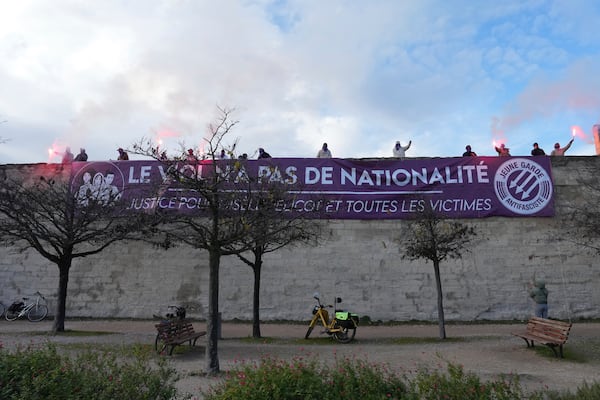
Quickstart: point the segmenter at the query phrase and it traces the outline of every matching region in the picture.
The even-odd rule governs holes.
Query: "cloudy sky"
[[[238,140],[237,151],[254,155],[260,146],[276,157],[313,157],[323,142],[327,142],[335,158],[389,157],[395,141],[412,142],[408,157],[440,157],[461,155],[467,143],[480,155],[495,155],[491,142],[504,142],[514,155],[528,155],[535,140],[549,153],[555,141],[566,145],[575,127],[576,139],[568,155],[594,155],[592,127],[600,122],[600,2],[593,0],[546,1],[542,0],[363,0],[22,0],[1,2],[0,24],[0,163],[59,162],[59,156],[49,157],[48,148],[60,153],[68,144],[75,152],[85,146],[91,160],[116,159],[118,147],[129,148],[141,139],[162,140],[171,154],[179,151],[181,142],[187,147],[200,147],[211,123],[218,117],[217,107],[234,109],[233,118],[238,122],[225,144]]]

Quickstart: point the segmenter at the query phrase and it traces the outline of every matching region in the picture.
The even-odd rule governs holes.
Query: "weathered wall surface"
[[[600,318],[600,269],[595,256],[558,239],[561,235],[560,220],[566,205],[582,196],[576,181],[578,174],[598,173],[600,164],[598,157],[565,157],[552,160],[557,216],[553,218],[494,218],[464,220],[476,228],[478,235],[471,252],[464,255],[463,259],[446,261],[441,267],[446,320],[490,320],[523,319],[531,315],[534,306],[527,294],[527,284],[534,277],[544,277],[549,290],[550,316],[557,318]],[[307,320],[313,303],[312,294],[317,290],[328,303],[336,296],[342,297],[346,308],[375,320],[435,320],[438,316],[432,263],[403,261],[396,240],[402,221],[337,221],[329,221],[321,246],[291,248],[266,256],[262,274],[261,315],[264,320]],[[68,293],[67,317],[100,317],[148,318],[157,313],[164,313],[168,304],[186,304],[192,317],[205,318],[208,295],[208,253],[181,247],[167,251],[136,243],[116,245],[100,255],[76,260],[71,270]],[[39,290],[48,296],[53,314],[58,282],[58,269],[32,251],[18,252],[10,248],[0,248],[0,301],[6,303]],[[222,258],[220,278],[220,307],[224,319],[251,319],[253,271],[232,256]]]

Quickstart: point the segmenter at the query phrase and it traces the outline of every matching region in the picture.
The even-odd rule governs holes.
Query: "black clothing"
[[[463,157],[475,157],[477,156],[475,152],[471,151],[467,151],[463,153]]]
[[[546,155],[543,149],[539,148],[535,148],[531,151],[531,155],[534,156],[539,156]]]
[[[270,154],[265,151],[263,151],[263,152],[259,154],[258,158],[260,159],[265,158],[271,158]]]
[[[117,157],[118,162],[120,160],[129,160],[129,158],[127,152],[121,148],[118,148],[117,150],[119,154],[118,159]],[[190,150],[187,151],[190,152]]]
[[[87,153],[83,152],[81,152],[75,157],[74,161],[81,161],[83,162],[87,161],[88,157]]]

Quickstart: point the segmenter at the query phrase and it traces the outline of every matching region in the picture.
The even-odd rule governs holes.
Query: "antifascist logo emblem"
[[[534,214],[542,210],[552,198],[553,188],[551,178],[545,169],[541,167],[538,163],[529,159],[521,158],[514,158],[503,163],[498,169],[494,178],[494,186],[495,192],[502,205],[509,210],[515,213],[523,215],[529,215]]]

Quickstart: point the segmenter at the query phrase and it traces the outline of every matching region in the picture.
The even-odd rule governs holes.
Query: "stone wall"
[[[472,250],[461,259],[444,262],[441,267],[446,320],[493,320],[524,319],[532,314],[533,305],[527,294],[527,285],[534,277],[544,277],[550,292],[549,300],[550,316],[563,319],[600,318],[600,271],[596,256],[558,239],[562,236],[560,228],[566,205],[582,196],[576,181],[578,174],[597,173],[600,160],[596,157],[563,157],[552,160],[557,216],[553,218],[494,218],[464,220],[476,228],[478,235]],[[307,320],[313,303],[312,294],[318,291],[328,303],[336,296],[342,297],[346,308],[375,320],[437,320],[435,281],[432,263],[403,261],[396,239],[403,221],[372,221],[336,220],[327,223],[325,237],[319,247],[293,247],[266,256],[262,274],[261,315],[263,320]],[[192,317],[206,318],[208,291],[208,253],[183,247],[165,250],[137,243],[124,243],[113,246],[100,255],[75,260],[70,275],[67,304],[67,317],[151,318],[153,314],[166,312],[169,304],[186,304]],[[39,290],[48,297],[53,312],[58,282],[58,269],[31,250],[23,252],[0,247],[0,301],[6,303]],[[232,256],[222,258],[220,278],[220,308],[224,319],[251,319],[253,277],[251,269]]]

